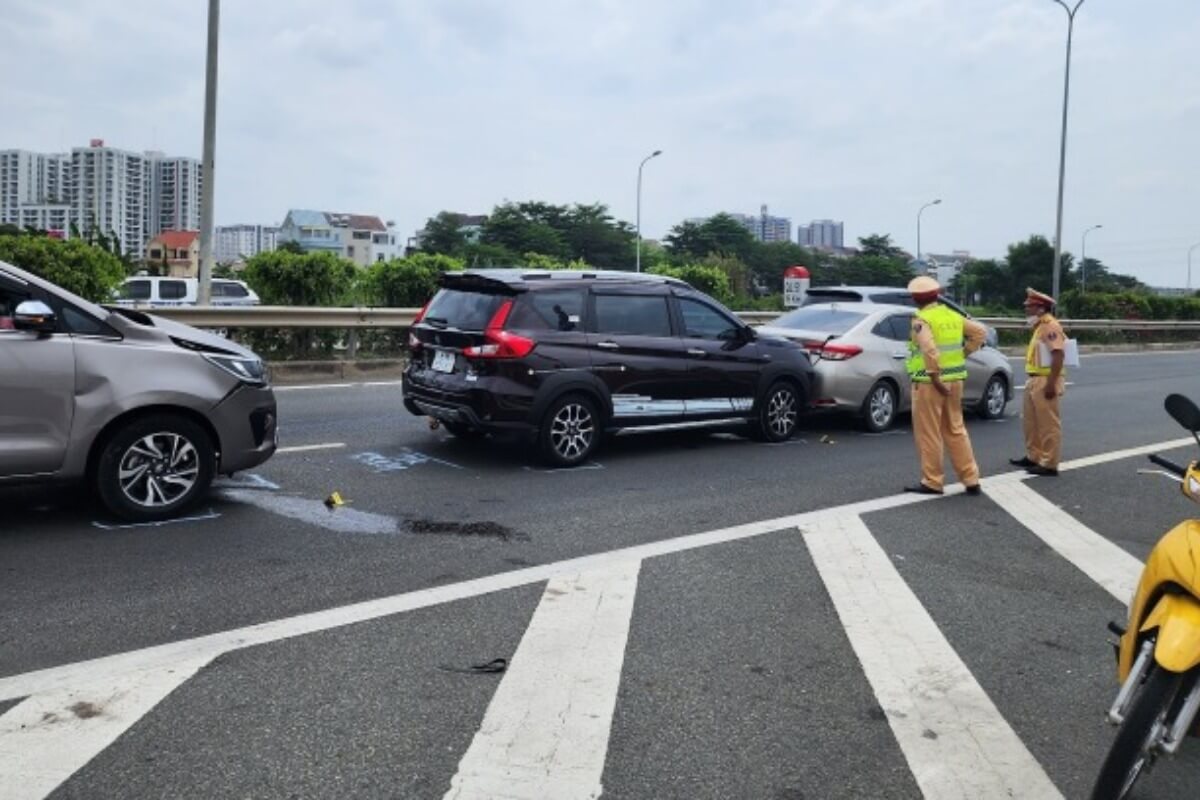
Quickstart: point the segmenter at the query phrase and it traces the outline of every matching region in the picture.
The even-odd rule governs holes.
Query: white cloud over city
[[[917,208],[928,199],[945,201],[924,215],[923,249],[1001,255],[1006,244],[1034,233],[1053,234],[1066,18],[1053,0],[777,0],[642,2],[634,0],[341,0],[224,0],[222,21],[217,191],[217,222],[279,222],[290,206],[379,213],[408,234],[441,209],[484,213],[503,199],[607,203],[618,217],[633,220],[637,164],[652,149],[665,150],[645,171],[643,230],[657,238],[682,219],[723,210],[755,213],[761,203],[798,223],[825,217],[845,220],[847,238],[884,231],[912,249]],[[1188,244],[1200,241],[1196,197],[1200,182],[1200,88],[1194,43],[1200,40],[1200,6],[1192,0],[1086,0],[1078,16],[1074,54],[1064,246],[1075,252],[1085,226],[1106,226],[1089,237],[1088,254],[1155,285],[1182,285]],[[59,152],[100,136],[115,147],[200,156],[206,0],[57,0],[5,0],[1,21],[0,146]]]

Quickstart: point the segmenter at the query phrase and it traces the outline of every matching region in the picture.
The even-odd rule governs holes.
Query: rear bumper
[[[276,451],[278,440],[277,408],[273,391],[268,387],[241,386],[223,400],[209,415],[210,421],[217,433],[220,445],[219,473],[226,474],[255,467],[267,461]]]
[[[458,385],[464,381],[429,374],[429,370],[415,370],[410,367],[403,379],[403,402],[406,409],[415,416],[428,416],[444,422],[463,424],[480,431],[493,432],[513,431],[524,432],[536,430],[537,425],[533,417],[534,395],[523,386],[501,377],[479,377],[468,390]]]

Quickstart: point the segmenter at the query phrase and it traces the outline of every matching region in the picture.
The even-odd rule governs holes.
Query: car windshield
[[[494,315],[505,296],[499,294],[451,289],[442,289],[431,302],[424,319],[427,323],[443,327],[449,327],[467,331],[482,331]]]
[[[772,323],[772,327],[788,328],[800,330],[816,331],[838,335],[845,333],[866,317],[865,313],[856,311],[844,310],[832,305],[810,306],[794,310],[782,316]]]

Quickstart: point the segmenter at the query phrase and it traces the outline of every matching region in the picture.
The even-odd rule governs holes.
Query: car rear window
[[[840,309],[832,306],[811,306],[797,309],[782,316],[772,323],[771,327],[778,327],[821,332],[840,335],[848,331],[867,316],[865,313]]]
[[[507,296],[499,294],[451,289],[442,289],[432,300],[426,312],[424,320],[430,324],[470,331],[483,331]]]

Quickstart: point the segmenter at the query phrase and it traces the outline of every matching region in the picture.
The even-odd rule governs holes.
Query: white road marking
[[[827,514],[800,528],[848,637],[926,800],[996,797],[1061,798],[1060,793],[970,673],[858,515]]]
[[[171,667],[161,667],[108,675],[68,688],[60,688],[28,697],[0,717],[0,792],[6,800],[33,800],[47,796],[79,769],[110,745],[123,733],[175,689],[195,674],[210,659],[202,658],[176,662]]]
[[[556,468],[537,468],[527,465],[522,468],[526,471],[546,474],[571,473],[583,471],[598,470],[604,469],[603,465],[596,462],[590,462],[576,467]]]
[[[1186,437],[1163,442],[1119,450],[1071,460],[1061,463],[1059,467],[1060,471],[1066,471],[1093,466],[1142,455],[1147,455],[1190,445],[1195,446],[1195,440],[1190,437]]]
[[[444,800],[540,800],[546,798],[585,800],[600,797],[602,777],[641,564],[635,560],[590,572],[551,579],[478,729],[460,764]]]
[[[987,496],[1060,555],[1105,589],[1123,604],[1128,604],[1134,593],[1143,565],[1139,560],[1118,546],[1081,523],[1021,481],[1009,481],[987,485]]]
[[[375,452],[362,452],[350,457],[354,461],[364,464],[378,474],[405,471],[413,467],[429,463],[433,463],[459,470],[464,470],[462,466],[421,453],[410,448],[404,448],[404,452],[391,456],[385,455]]]
[[[271,491],[279,491],[281,487],[258,474],[250,473],[243,473],[234,478],[224,477],[217,479],[212,485],[213,489],[261,489]]]
[[[403,380],[391,380],[385,381],[347,382],[337,383],[302,385],[277,386],[273,387],[276,392],[334,389],[366,387],[389,387],[402,385]]]
[[[210,510],[204,514],[149,522],[118,524],[109,524],[93,521],[92,526],[104,530],[118,530],[144,528],[160,527],[183,523],[216,519],[220,517],[219,513]]]
[[[282,454],[304,452],[333,449],[338,449],[346,447],[345,443],[328,443],[283,447],[277,449],[275,454]]]
[[[242,489],[228,489],[220,491],[222,495],[237,502],[255,506],[275,514],[340,533],[361,534],[393,534],[399,532],[399,524],[394,518],[345,507],[330,510],[322,501],[285,495],[267,494],[257,491]]]
[[[1014,391],[1022,391],[1026,388],[1026,384],[1022,384],[1014,387]],[[1068,387],[1076,385],[1074,382],[1069,381],[1064,383],[1064,387]]]

